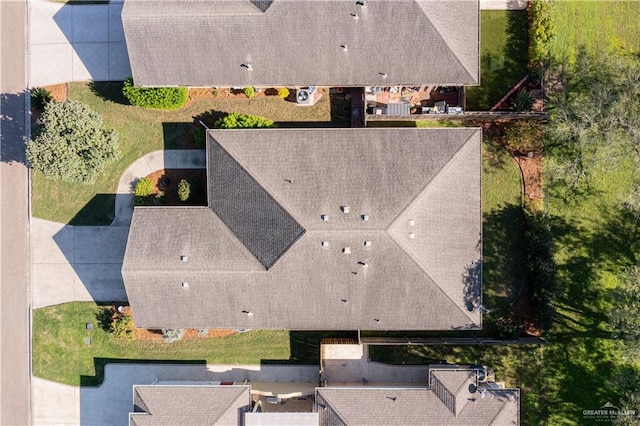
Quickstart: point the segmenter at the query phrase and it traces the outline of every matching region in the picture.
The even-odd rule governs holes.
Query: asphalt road
[[[27,83],[27,0],[1,0],[0,5],[0,53],[1,57],[0,80],[0,267],[0,425],[27,425],[31,423],[30,352],[30,340],[29,271],[30,267],[29,244],[29,174],[25,163],[24,140],[27,129],[25,98]]]

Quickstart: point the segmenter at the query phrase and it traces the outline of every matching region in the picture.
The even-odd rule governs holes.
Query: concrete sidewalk
[[[33,87],[76,81],[92,80],[96,81],[123,80],[131,75],[131,71],[122,23],[121,15],[123,0],[112,0],[107,4],[88,4],[74,5],[43,0],[29,0],[31,64],[31,77],[29,85]]]
[[[140,178],[162,169],[202,169],[206,167],[206,157],[205,150],[158,150],[150,153],[140,158],[130,165],[123,174],[118,185],[115,203],[115,217],[110,226],[126,226],[130,225],[133,212],[133,191],[135,184]]]
[[[32,217],[31,226],[32,287],[33,309],[73,301],[126,301],[127,299],[121,274],[121,268],[128,235],[128,227],[92,226],[71,226]]]
[[[107,364],[105,368],[105,381],[100,387],[74,387],[34,377],[33,381],[34,397],[33,418],[36,425],[128,425],[128,414],[133,411],[133,384],[151,384],[157,381],[235,381],[239,383],[264,382],[276,381],[283,383],[291,382],[318,385],[318,366],[244,365],[216,365],[120,364]]]

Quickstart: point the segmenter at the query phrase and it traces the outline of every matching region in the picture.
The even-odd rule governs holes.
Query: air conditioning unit
[[[296,100],[298,104],[303,105],[313,105],[314,101],[314,97],[313,92],[307,89],[299,89],[297,92],[296,96]]]

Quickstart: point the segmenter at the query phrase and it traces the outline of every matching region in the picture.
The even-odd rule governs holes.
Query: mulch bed
[[[153,182],[156,194],[164,193],[165,200],[164,205],[174,206],[197,205],[207,205],[207,194],[206,169],[161,169],[147,176]],[[186,179],[192,183],[192,197],[186,202],[180,201],[177,192],[178,183],[182,179]],[[152,204],[154,196],[150,196],[150,204]],[[163,182],[168,178],[168,186]]]
[[[182,340],[191,339],[197,339],[225,337],[236,333],[237,331],[233,329],[208,329],[206,335],[199,335],[197,329],[185,329]],[[142,328],[135,328],[135,340],[142,340],[163,341],[163,335],[161,330],[153,330]],[[129,306],[124,306],[124,315],[131,315],[131,310]],[[115,305],[111,307],[115,311],[121,305]]]

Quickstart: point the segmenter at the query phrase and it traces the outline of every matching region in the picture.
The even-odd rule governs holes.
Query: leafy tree
[[[610,322],[614,330],[614,336],[636,341],[640,338],[640,305],[638,302],[640,299],[640,266],[634,266],[626,269],[620,276],[618,286],[612,291],[613,307],[610,312]]]
[[[621,202],[622,208],[627,211],[632,215],[636,222],[640,222],[640,185],[634,185],[626,199]]]
[[[262,117],[251,115],[245,115],[237,113],[232,113],[218,120],[214,123],[214,127],[223,129],[246,128],[272,128],[276,126],[273,121]]]
[[[104,169],[106,165],[118,159],[120,155],[117,142],[118,138],[117,134],[114,130],[106,129],[101,116],[87,106],[77,101],[67,101],[63,103],[55,102],[48,103],[41,118],[42,126],[36,132],[36,138],[27,144],[27,158],[32,168],[42,173],[48,179],[59,180],[70,182],[92,183],[95,179]]]
[[[590,176],[593,167],[616,166],[621,158],[632,157],[640,162],[640,101],[640,62],[636,56],[612,56],[606,55],[592,56],[580,51],[577,57],[575,66],[561,70],[554,88],[550,93],[551,116],[549,122],[549,138],[548,149],[549,157],[552,161],[552,175],[574,188]]]

